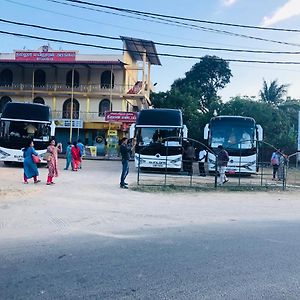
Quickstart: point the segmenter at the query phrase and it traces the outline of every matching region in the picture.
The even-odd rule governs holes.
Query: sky
[[[1,0],[0,19],[88,33],[98,34],[116,37],[125,36],[150,40],[161,43],[176,44],[214,48],[273,51],[300,51],[300,32],[286,32],[233,27],[201,23],[194,23],[188,26],[176,23],[168,24],[164,21],[156,19],[146,20],[142,17],[133,16],[115,11],[94,7],[95,10],[78,7],[70,6],[71,3],[64,0]],[[300,0],[184,0],[155,0],[151,1],[129,0],[86,0],[86,2],[166,15],[217,22],[257,26],[293,29],[300,29]],[[277,79],[279,84],[289,84],[288,93],[290,97],[300,99],[300,65],[288,65],[228,62],[233,76],[229,84],[219,93],[224,102],[235,96],[258,96],[264,80],[268,82]],[[231,52],[182,48],[156,45],[157,52],[200,57],[207,55],[215,55],[224,59],[254,60],[267,61],[285,61],[300,62],[300,54],[270,54]],[[156,91],[167,91],[175,80],[184,76],[199,59],[188,59],[160,56],[162,66],[153,66],[151,72],[152,83],[156,83]],[[36,36],[98,45],[110,47],[122,48],[122,41],[78,36],[65,33],[58,33],[0,22],[0,31],[14,32]],[[13,50],[26,49],[34,50],[49,42],[14,36],[1,33],[0,52],[13,52]],[[75,50],[88,54],[111,54],[118,55],[122,52],[96,48],[71,45],[59,42],[50,42],[50,46],[54,49]],[[258,40],[257,38],[265,39],[269,41]]]

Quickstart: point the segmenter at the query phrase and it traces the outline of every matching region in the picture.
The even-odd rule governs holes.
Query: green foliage
[[[186,72],[185,77],[180,79],[175,80],[171,87],[170,91],[151,94],[151,100],[154,107],[159,108],[174,108],[181,109],[183,113],[185,123],[189,129],[189,136],[197,140],[201,139],[203,135],[203,128],[212,115],[213,111],[221,105],[221,98],[217,95],[217,91],[224,87],[229,82],[232,75],[227,62],[215,56],[204,56],[200,62],[195,64],[190,71]]]
[[[269,87],[266,81],[264,79],[263,83],[263,87],[261,91],[260,92],[261,101],[272,105],[277,106],[283,102],[284,101],[283,97],[287,92],[287,87],[290,86],[286,84],[282,85],[279,85],[277,81],[278,80],[275,80],[271,81]]]
[[[278,107],[272,106],[267,103],[259,102],[255,101],[248,97],[233,97],[229,102],[225,103],[220,111],[220,114],[225,115],[238,115],[252,117],[256,120],[256,122],[262,126],[264,131],[264,140],[278,148],[284,148],[288,153],[292,153],[296,151],[297,134],[298,112],[300,109],[300,102],[295,100],[291,102],[286,102]]]

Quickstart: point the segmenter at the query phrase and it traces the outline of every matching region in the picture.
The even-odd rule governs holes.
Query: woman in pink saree
[[[59,154],[62,150],[62,147],[60,143],[57,146],[55,145],[56,143],[54,139],[53,138],[50,142],[50,144],[47,148],[47,152],[51,153],[50,154],[50,158],[48,162],[48,170],[47,185],[51,185],[54,184],[53,179],[54,177],[58,177],[58,152]]]

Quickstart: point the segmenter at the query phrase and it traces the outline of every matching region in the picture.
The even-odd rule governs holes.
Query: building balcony
[[[84,122],[105,122],[105,113],[94,112],[90,112],[74,111],[73,113],[73,117],[74,121],[76,119],[82,120]],[[52,111],[52,118],[53,120],[62,119],[71,119],[71,113],[68,111]]]
[[[149,97],[149,91],[145,91],[141,88],[137,89],[137,83],[129,86],[119,85],[115,84],[111,89],[109,84],[81,84],[71,87],[70,85],[55,83],[47,83],[44,85],[34,85],[30,83],[20,83],[15,82],[5,85],[0,85],[0,93],[7,93],[27,94],[37,93],[41,95],[45,94],[49,95],[50,94],[58,96],[70,95],[73,89],[73,95],[86,96],[98,96],[99,94],[105,96],[118,96],[131,98],[140,97]]]

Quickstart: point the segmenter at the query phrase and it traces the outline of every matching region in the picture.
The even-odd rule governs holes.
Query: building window
[[[67,72],[66,77],[66,85],[68,88],[72,87],[72,70],[71,70]],[[74,77],[73,86],[76,88],[80,87],[79,86],[79,74],[75,69],[74,71]]]
[[[6,69],[2,70],[2,71],[0,75],[0,86],[12,86],[13,78],[13,74],[11,70],[9,69]]]
[[[5,103],[12,102],[11,98],[7,96],[3,96],[2,98],[1,96],[0,103],[0,114],[3,112],[4,106],[7,104]]]
[[[111,106],[110,103],[111,103],[109,99],[104,99],[100,101],[99,106],[99,116],[104,116],[106,111],[110,111],[111,110]]]
[[[63,104],[63,112],[62,117],[65,119],[70,119],[71,117],[71,98],[70,98],[66,100],[65,101]],[[78,101],[79,100],[73,99],[73,119],[79,119],[79,111],[80,105]]]
[[[40,97],[37,97],[33,99],[33,103],[45,104],[45,103],[44,99]]]
[[[34,86],[37,87],[44,87],[46,84],[46,75],[44,71],[39,69],[34,72]]]
[[[110,71],[104,71],[101,75],[101,88],[110,88],[112,84],[112,88],[114,88],[114,74]]]

